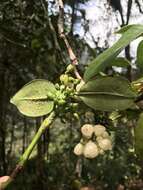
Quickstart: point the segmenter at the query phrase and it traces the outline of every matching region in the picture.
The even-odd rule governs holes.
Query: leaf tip
[[[10,100],[10,103],[15,105],[15,100],[13,96]]]

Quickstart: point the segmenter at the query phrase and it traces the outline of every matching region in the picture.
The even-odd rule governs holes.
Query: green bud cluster
[[[81,81],[80,80],[72,77],[72,72],[71,74],[73,67],[74,66],[70,65],[67,68],[67,69],[64,74],[63,73],[60,77],[60,81],[61,85],[56,85],[57,89],[63,94],[64,94],[66,98],[74,97],[74,96],[76,93],[76,88],[77,84]]]
[[[113,149],[112,148],[112,142],[109,134],[104,126],[99,124],[97,125],[86,124],[81,127],[81,132],[83,137],[80,142],[76,145],[74,149],[74,153],[78,156],[79,156],[83,155],[85,158],[92,159],[100,155],[105,153],[105,151]]]
[[[74,66],[70,65],[69,64],[65,72],[65,73],[60,76],[60,83],[55,85],[58,92],[54,98],[55,102],[57,103],[57,108],[60,119],[61,118],[67,120],[65,119],[69,119],[69,116],[67,115],[70,115],[70,119],[71,119],[71,113],[73,117],[73,119],[79,120],[79,116],[77,112],[78,107],[78,103],[74,102],[73,101],[73,100],[76,96],[76,87],[80,82],[80,80],[73,77]],[[59,104],[60,106],[59,108],[58,106]],[[69,112],[70,114],[68,114]]]

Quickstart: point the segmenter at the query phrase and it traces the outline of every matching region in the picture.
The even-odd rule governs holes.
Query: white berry
[[[94,131],[94,127],[90,124],[86,124],[82,126],[81,131],[82,135],[88,139],[90,139],[92,136]]]
[[[110,139],[103,139],[100,141],[98,141],[98,144],[100,148],[106,151],[107,150],[111,150],[112,148],[112,144]]]
[[[94,132],[96,136],[102,136],[106,129],[103,125],[97,124],[99,125],[95,125],[94,128]]]
[[[83,153],[86,158],[92,159],[96,157],[99,153],[97,145],[93,142],[91,141],[90,141],[85,145],[84,150],[84,152]]]
[[[75,153],[78,157],[79,156],[83,154],[83,150],[84,148],[83,144],[79,143],[74,147],[74,155]]]
[[[105,131],[102,135],[103,138],[109,138],[110,137],[108,133],[108,132]]]
[[[102,136],[97,136],[96,141],[98,142],[104,139]]]

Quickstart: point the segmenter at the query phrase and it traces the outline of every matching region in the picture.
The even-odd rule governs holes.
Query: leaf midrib
[[[136,96],[125,95],[117,93],[111,92],[106,93],[108,92],[95,92],[89,91],[87,92],[81,92],[80,91],[79,96],[82,95],[80,96],[85,95],[83,96],[88,95],[108,95],[122,97],[127,98],[131,98],[132,99],[136,97]]]

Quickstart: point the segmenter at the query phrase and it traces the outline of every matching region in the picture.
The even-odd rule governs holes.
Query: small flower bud
[[[76,79],[73,81],[76,86],[80,81],[79,79],[78,79]]]
[[[74,118],[78,120],[80,119],[79,114],[77,113],[73,113]]]
[[[99,152],[99,154],[103,155],[105,153],[103,149],[100,149]]]
[[[112,148],[112,144],[110,139],[104,139],[100,141],[98,141],[98,143],[99,147],[104,150],[106,151],[107,150],[111,150]]]
[[[68,75],[64,74],[60,76],[60,80],[63,84],[67,85],[69,81],[69,79]]]
[[[74,154],[76,154],[78,156],[82,155],[83,153],[84,146],[80,143],[78,143],[74,148]]]
[[[71,77],[69,77],[69,82],[74,82],[75,78]]]
[[[90,111],[88,111],[85,113],[85,117],[88,118],[94,118],[94,113]]]
[[[74,66],[71,64],[69,64],[66,69],[66,73],[72,72],[74,70]]]
[[[90,139],[92,136],[94,131],[94,127],[90,124],[86,124],[82,126],[81,131],[82,135],[88,139]]]
[[[93,142],[91,141],[90,141],[85,145],[84,150],[84,152],[83,153],[86,158],[92,159],[96,157],[99,153],[97,145]]]
[[[60,88],[59,84],[57,83],[56,82],[55,87],[58,91]]]
[[[65,86],[63,85],[61,85],[60,88],[61,91],[65,90]]]
[[[97,124],[99,125],[95,125],[94,128],[94,132],[96,136],[102,136],[103,132],[104,133],[106,129],[103,125]]]

